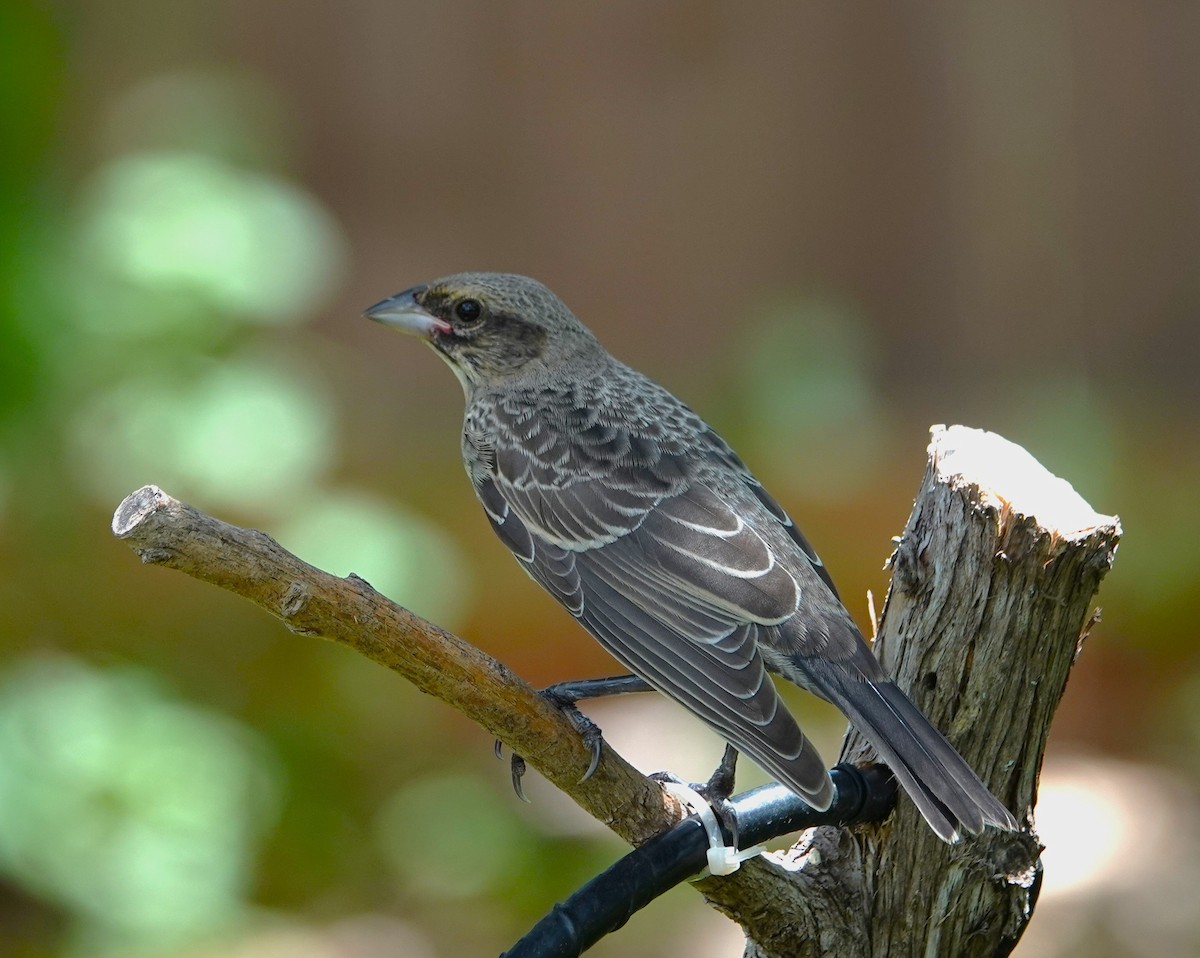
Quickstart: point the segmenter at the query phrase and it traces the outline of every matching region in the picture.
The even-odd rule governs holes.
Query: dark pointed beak
[[[424,292],[427,287],[418,286],[392,296],[377,303],[364,311],[364,316],[395,328],[407,333],[431,338],[436,333],[447,333],[452,330],[449,323],[427,311],[417,300],[417,296]]]

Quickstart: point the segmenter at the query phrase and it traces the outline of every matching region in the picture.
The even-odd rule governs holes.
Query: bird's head
[[[461,273],[412,288],[381,301],[365,311],[365,316],[422,338],[449,363],[467,392],[517,381],[556,376],[570,364],[577,375],[580,359],[586,365],[606,355],[591,334],[550,290],[535,280],[515,274],[483,273]]]

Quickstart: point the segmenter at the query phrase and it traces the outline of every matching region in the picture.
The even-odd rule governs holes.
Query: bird
[[[827,767],[777,693],[772,673],[834,704],[867,739],[938,836],[951,844],[990,827],[1017,829],[1012,815],[883,669],[844,606],[824,563],[793,521],[721,436],[682,400],[611,355],[553,291],[534,279],[509,273],[464,272],[415,286],[372,305],[363,315],[423,339],[449,366],[462,386],[466,399],[461,445],[466,472],[489,523],[526,572],[641,682],[678,702],[812,807],[825,811],[834,798]]]

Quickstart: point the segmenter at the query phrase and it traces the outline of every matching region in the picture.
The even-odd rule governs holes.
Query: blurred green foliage
[[[260,835],[273,819],[279,791],[279,771],[263,741],[239,723],[173,699],[152,676],[130,670],[99,671],[69,659],[30,660],[11,667],[0,684],[0,872],[71,914],[70,951],[80,954],[156,952],[213,935],[245,921],[253,859]]]
[[[306,558],[342,572],[356,571],[415,608],[453,626],[471,590],[456,545],[438,526],[400,505],[336,484],[337,414],[317,344],[302,328],[342,281],[346,241],[325,207],[283,173],[254,121],[274,105],[254,84],[211,71],[154,78],[111,103],[102,158],[68,187],[54,137],[64,65],[61,35],[45,10],[18,4],[1,14],[6,126],[14,148],[3,152],[0,227],[3,249],[0,378],[7,450],[0,464],[0,504],[54,489],[56,517],[11,513],[5,541],[28,557],[17,578],[7,576],[5,642],[0,680],[0,874],[60,916],[55,937],[63,954],[162,954],[227,937],[252,922],[260,838],[280,813],[287,764],[305,761],[277,716],[250,714],[266,731],[257,733],[218,708],[186,704],[168,682],[123,664],[95,665],[38,650],[76,648],[78,629],[101,628],[100,659],[145,660],[145,643],[165,640],[172,629],[166,604],[144,608],[145,620],[113,621],[125,599],[97,583],[72,590],[89,613],[51,606],[18,585],[44,554],[61,585],[98,562],[99,511],[149,478],[218,510],[255,517]],[[470,823],[513,836],[498,854],[529,838],[512,814],[497,810],[484,822],[463,797],[454,806]],[[380,830],[380,854],[408,881],[396,825]],[[0,954],[40,953],[50,942],[0,936]],[[256,681],[253,661],[229,669],[222,682]],[[63,564],[52,557],[82,534],[88,543]],[[293,797],[282,821],[306,816]],[[463,891],[469,897],[487,894],[491,880]],[[420,894],[440,895],[436,882],[420,883]],[[428,862],[424,831],[416,863]],[[219,627],[201,619],[202,635]],[[349,795],[324,795],[343,806]]]

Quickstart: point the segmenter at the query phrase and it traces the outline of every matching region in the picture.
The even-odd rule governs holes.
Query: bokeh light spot
[[[468,560],[460,555],[452,539],[432,522],[362,494],[322,493],[320,498],[293,510],[296,517],[278,531],[278,538],[287,548],[323,569],[341,575],[353,572],[370,582],[380,593],[451,630],[465,618],[471,590]]]
[[[81,227],[85,253],[102,273],[145,290],[183,293],[220,310],[260,323],[277,324],[304,320],[326,299],[341,271],[345,255],[341,235],[324,209],[303,192],[272,176],[240,168],[200,152],[137,153],[116,159],[98,173],[87,188]],[[121,334],[126,331],[124,316],[100,303],[80,305],[79,320],[96,333]],[[134,331],[143,328],[143,317],[134,314]]]
[[[174,943],[208,933],[242,916],[253,845],[274,817],[279,788],[275,767],[263,744],[242,726],[171,698],[144,674],[133,671],[100,671],[69,659],[22,661],[0,678],[0,872],[39,895],[62,903],[86,926],[79,933],[97,943],[136,945]]]
[[[210,506],[260,506],[307,487],[327,464],[333,446],[331,412],[315,384],[284,367],[245,357],[194,367],[190,375],[141,377],[130,380],[100,397],[76,415],[74,430],[82,475],[100,495],[111,498],[152,480],[177,495],[194,496]]]

